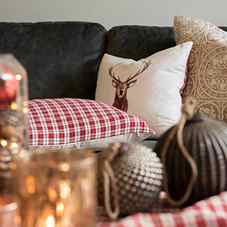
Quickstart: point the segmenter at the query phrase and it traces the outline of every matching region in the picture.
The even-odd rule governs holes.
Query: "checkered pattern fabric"
[[[135,116],[126,113],[108,105],[91,100],[77,99],[69,99],[38,99],[29,101],[29,110],[28,119],[29,121],[30,145],[35,146],[45,146],[72,145],[82,141],[98,140],[99,139],[128,134],[134,134],[142,138],[156,134],[148,125],[145,121]]]
[[[99,227],[227,227],[227,192],[224,192],[219,195],[210,198],[206,200],[201,201],[190,207],[186,208],[181,211],[172,213],[149,213],[145,214],[139,213],[125,218],[116,222],[111,222],[101,223],[96,226]]]

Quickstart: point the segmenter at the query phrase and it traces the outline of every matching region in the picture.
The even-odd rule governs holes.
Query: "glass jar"
[[[22,150],[26,150],[28,145],[27,132],[27,128],[26,117],[28,108],[27,107],[28,92],[27,91],[27,75],[25,70],[21,64],[15,59],[15,57],[9,54],[0,55],[0,194],[4,191],[10,192],[11,188],[11,173],[10,169],[13,161],[14,156],[19,154]]]

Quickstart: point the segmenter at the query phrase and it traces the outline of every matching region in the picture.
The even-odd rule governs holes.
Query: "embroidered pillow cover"
[[[178,44],[188,41],[193,41],[193,47],[189,58],[188,71],[188,80],[185,88],[184,97],[191,96],[195,97],[198,102],[198,109],[202,112],[207,113],[210,117],[221,120],[227,120],[227,32],[210,23],[197,18],[178,16],[174,20],[174,25],[176,36],[176,40]]]

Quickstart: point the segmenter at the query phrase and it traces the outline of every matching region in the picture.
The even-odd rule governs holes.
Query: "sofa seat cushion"
[[[124,142],[129,142],[133,140],[141,140],[147,137],[155,134],[154,130],[150,127],[149,127],[145,121],[135,116],[126,113],[115,108],[102,103],[99,103],[92,100],[74,99],[66,98],[68,99],[38,99],[29,101],[29,112],[28,116],[30,144],[33,148],[42,146],[49,147],[74,147],[78,148],[91,146],[94,147],[102,147],[111,142],[121,141]]]

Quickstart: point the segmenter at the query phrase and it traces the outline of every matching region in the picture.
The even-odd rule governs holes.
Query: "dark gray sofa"
[[[30,99],[37,98],[46,98],[65,97],[84,98],[93,99],[95,92],[98,67],[103,54],[106,52],[118,56],[139,59],[150,55],[158,51],[169,47],[175,45],[174,37],[172,29],[167,27],[124,26],[114,27],[108,31],[101,25],[96,23],[78,22],[44,22],[40,23],[0,23],[0,53],[13,53],[25,67],[28,71],[29,89]]]
[[[77,98],[94,99],[96,86],[98,68],[102,57],[105,52],[117,56],[138,59],[146,57],[158,51],[171,47],[175,45],[174,33],[172,27],[140,26],[123,26],[113,27],[108,31],[101,25],[96,23],[80,22],[42,22],[40,23],[0,23],[0,53],[13,53],[25,67],[28,73],[29,89],[29,95],[30,99],[39,98],[55,98],[70,97]]]
[[[108,31],[101,25],[96,23],[80,22],[52,22],[30,23],[10,23],[0,22],[0,53],[13,53],[25,67],[28,71],[29,89],[30,99],[37,98],[44,98],[67,97],[94,99],[97,76],[97,72],[102,55],[106,52],[110,54],[122,57],[132,58],[136,60],[146,57],[158,51],[171,47],[175,45],[174,33],[172,27],[140,26],[123,26],[113,27]],[[227,30],[227,26],[222,29]]]

